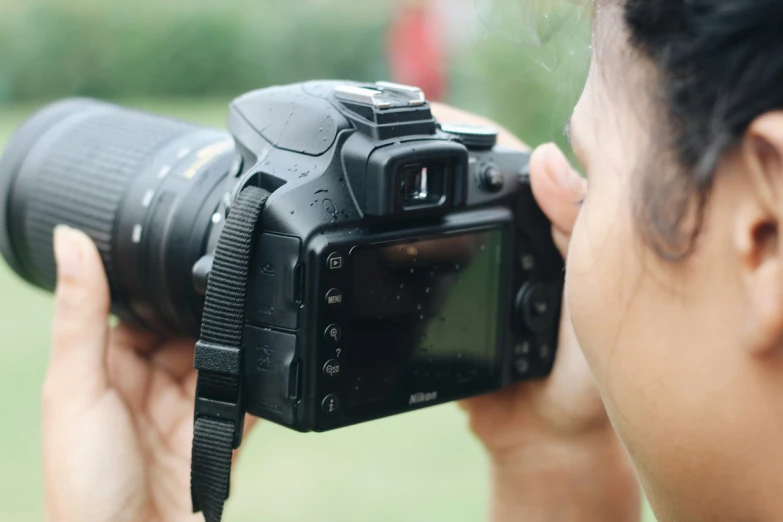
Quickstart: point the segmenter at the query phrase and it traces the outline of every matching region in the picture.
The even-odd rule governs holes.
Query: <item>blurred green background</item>
[[[397,2],[382,0],[245,0],[226,2],[203,0],[1,0],[0,5],[0,147],[29,113],[51,99],[74,95],[99,97],[201,123],[222,127],[229,99],[245,91],[265,86],[317,78],[390,79],[386,36]],[[428,521],[435,520],[476,521],[486,519],[488,492],[487,462],[480,446],[467,429],[464,415],[451,404],[322,435],[300,435],[264,422],[246,442],[225,519],[233,521],[302,521],[319,520]],[[565,146],[562,129],[580,92],[589,61],[589,12],[569,0],[446,0],[440,4],[449,52],[446,62],[437,65],[449,82],[445,101],[493,118],[532,144],[553,140]],[[1,499],[0,520],[23,522],[43,519],[38,395],[48,355],[50,296],[22,283],[0,262],[0,401]],[[646,522],[654,520],[645,507]]]

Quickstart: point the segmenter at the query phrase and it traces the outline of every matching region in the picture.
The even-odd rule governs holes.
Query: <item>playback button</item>
[[[330,272],[336,272],[340,271],[343,267],[343,257],[341,253],[337,252],[333,252],[328,256],[327,261],[327,267]]]

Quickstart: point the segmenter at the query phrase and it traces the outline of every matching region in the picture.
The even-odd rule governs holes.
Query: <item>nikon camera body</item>
[[[56,276],[51,243],[53,226],[63,223],[85,231],[95,242],[103,258],[112,293],[113,311],[127,322],[170,335],[199,335],[220,243],[230,250],[233,236],[226,232],[239,195],[253,186],[268,195],[256,221],[246,223],[249,258],[241,293],[243,312],[230,316],[242,325],[237,357],[232,364],[213,349],[202,362],[219,376],[221,364],[238,377],[241,410],[299,431],[323,431],[498,390],[522,380],[546,376],[552,368],[557,340],[563,282],[563,261],[552,242],[550,225],[533,198],[528,175],[529,153],[497,146],[494,129],[438,124],[420,89],[395,84],[319,81],[263,89],[241,96],[230,105],[227,134],[92,100],[72,99],[54,103],[31,117],[11,140],[0,162],[0,251],[13,269],[32,284],[51,289]],[[196,405],[196,415],[224,415],[219,396]]]

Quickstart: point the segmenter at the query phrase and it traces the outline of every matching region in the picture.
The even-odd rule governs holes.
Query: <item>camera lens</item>
[[[403,208],[408,209],[440,206],[445,200],[444,190],[446,178],[448,174],[448,166],[446,162],[430,162],[406,165],[401,169],[400,178],[400,189]]]
[[[204,299],[195,291],[191,276],[192,267],[204,253],[212,217],[221,196],[216,187],[228,175],[234,155],[232,138],[224,133],[88,99],[69,99],[49,105],[30,118],[12,138],[0,159],[0,252],[15,272],[34,285],[51,290],[57,278],[52,246],[53,228],[60,223],[82,230],[92,238],[101,255],[111,288],[113,313],[139,326],[165,333],[197,333]]]

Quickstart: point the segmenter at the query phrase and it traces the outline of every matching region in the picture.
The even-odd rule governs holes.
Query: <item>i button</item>
[[[321,411],[326,414],[332,414],[336,412],[339,408],[339,400],[337,396],[333,394],[329,394],[322,400],[321,407]]]

